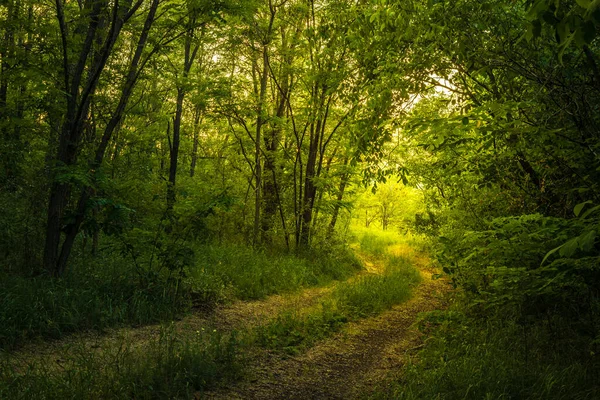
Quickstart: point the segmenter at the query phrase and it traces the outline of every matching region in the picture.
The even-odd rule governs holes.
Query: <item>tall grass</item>
[[[357,235],[361,250],[375,257],[380,257],[385,255],[389,246],[397,243],[400,241],[400,237],[396,232],[390,231],[385,231],[372,229],[368,230],[361,229],[356,231],[355,234]]]
[[[0,277],[0,348],[10,348],[26,340],[37,337],[58,338],[67,333],[89,329],[101,329],[121,323],[144,324],[171,318],[187,308],[186,296],[173,296],[174,288],[172,283],[158,276],[140,275],[126,266],[120,266],[117,273],[100,269],[84,268],[77,269],[62,279],[51,279],[45,276],[32,278],[5,275]]]
[[[361,264],[349,249],[342,247],[335,249],[316,251],[301,257],[288,254],[260,252],[244,246],[225,246],[207,245],[198,249],[197,253],[198,261],[195,267],[190,269],[190,275],[191,279],[204,295],[216,298],[231,295],[236,298],[245,300],[263,298],[271,294],[291,291],[308,286],[314,286],[349,277],[361,269]]]
[[[343,284],[337,287],[332,296],[351,318],[364,317],[378,314],[390,308],[394,305],[408,300],[411,295],[411,287],[420,281],[420,276],[418,271],[412,267],[406,259],[401,257],[388,256],[386,262],[386,271],[381,275],[370,275],[364,276],[351,283]]]
[[[191,337],[179,338],[171,328],[167,327],[162,329],[160,336],[141,348],[123,343],[119,346],[98,351],[90,351],[83,348],[75,351],[59,365],[53,363],[30,365],[23,371],[16,371],[13,363],[6,361],[0,365],[0,398],[17,400],[24,399],[155,399],[159,398],[170,399],[177,398],[186,399],[195,398],[204,390],[239,378],[242,370],[238,342],[235,335],[223,335],[215,331],[199,332]]]
[[[459,312],[435,312],[424,317],[419,326],[430,336],[425,348],[416,356],[416,361],[404,368],[402,380],[372,396],[371,399],[535,399],[600,399],[600,365],[593,355],[578,352],[572,342],[555,343],[556,337],[548,332],[547,328],[539,325],[525,327],[510,319],[501,321],[497,319],[472,319]]]
[[[102,258],[85,265],[74,265],[69,273],[62,279],[51,279],[46,276],[32,278],[13,275],[0,276],[0,348],[9,349],[33,338],[57,338],[72,332],[92,329],[96,330],[122,324],[140,325],[172,319],[189,309],[191,298],[195,303],[210,304],[227,298],[248,299],[259,299],[271,294],[295,290],[302,287],[322,284],[335,279],[343,279],[355,273],[361,268],[361,264],[347,248],[341,247],[332,251],[315,252],[301,258],[283,254],[259,252],[247,247],[204,245],[195,250],[195,264],[183,272],[186,278],[165,269],[158,271],[134,267],[131,263],[117,257]]]

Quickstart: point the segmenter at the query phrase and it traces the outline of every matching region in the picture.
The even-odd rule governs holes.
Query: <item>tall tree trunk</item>
[[[280,122],[285,115],[286,103],[289,90],[289,78],[285,71],[281,81],[280,91],[277,104],[275,124],[269,132],[269,135],[265,135],[265,152],[266,154],[264,166],[265,173],[263,187],[263,192],[264,212],[262,218],[262,229],[263,241],[269,243],[271,240],[269,233],[273,224],[278,208],[281,202],[279,189],[277,179],[276,153],[281,133],[281,127]],[[287,230],[285,224],[285,219],[282,219],[282,227],[287,240]],[[286,35],[282,35],[284,39]]]
[[[189,176],[194,177],[198,157],[199,139],[199,133],[201,118],[201,111],[199,107],[196,107],[194,116],[193,137],[193,145],[191,157],[190,170]]]
[[[172,210],[176,200],[176,181],[178,162],[178,157],[180,145],[181,125],[183,110],[183,104],[186,92],[187,79],[200,46],[199,43],[192,48],[192,42],[195,26],[195,20],[191,15],[188,24],[187,34],[185,38],[184,52],[183,83],[177,89],[176,111],[173,126],[173,136],[170,148],[170,160],[169,177],[167,191],[167,211],[170,212]]]
[[[4,176],[5,180],[0,182],[5,189],[12,190],[16,189],[16,178],[18,174],[18,159],[20,136],[20,120],[21,116],[15,114],[18,110],[21,99],[23,85],[19,86],[15,101],[16,105],[15,110],[9,109],[9,86],[11,79],[9,75],[11,70],[16,66],[15,55],[17,31],[15,27],[18,26],[19,14],[21,5],[19,1],[8,0],[7,4],[6,25],[4,29],[3,42],[0,47],[0,137],[4,142],[4,148],[0,153],[0,168],[4,169]],[[12,129],[10,129],[11,119],[14,117],[17,122]]]
[[[86,62],[91,50],[91,45],[99,22],[100,9],[98,5],[106,5],[101,1],[94,2],[94,11],[90,17],[90,24],[84,45],[80,54],[78,63],[73,73],[69,73],[69,61],[64,50],[65,86],[72,93],[67,96],[67,112],[59,140],[57,161],[71,167],[75,163],[78,153],[78,146],[84,127],[84,121],[88,114],[89,100],[96,88],[101,74],[123,25],[132,16],[142,3],[141,0],[128,9],[113,9],[114,17],[102,49],[102,55],[90,69],[88,78],[80,91]],[[52,276],[60,276],[64,273],[74,242],[84,218],[87,203],[94,189],[87,186],[82,192],[76,207],[74,221],[65,227],[65,239],[60,247],[62,217],[68,202],[71,189],[69,185],[54,180],[50,193],[44,255],[44,265]],[[159,0],[153,0],[140,36],[134,57],[131,62],[119,103],[107,125],[93,159],[90,164],[91,171],[95,172],[102,162],[112,135],[120,122],[138,76],[141,57],[159,4]],[[57,11],[63,44],[66,50],[67,42],[67,32],[64,13],[61,0],[56,0]]]
[[[313,219],[313,214],[317,192],[317,188],[315,180],[319,177],[322,167],[324,148],[322,144],[325,130],[327,115],[326,107],[327,87],[321,83],[316,83],[313,92],[313,109],[312,114],[314,119],[310,124],[309,150],[306,162],[304,181],[304,191],[301,210],[302,214],[300,237],[298,241],[300,248],[306,248],[310,247],[310,241]]]
[[[176,199],[176,195],[175,191],[178,162],[178,158],[180,143],[181,122],[183,109],[183,102],[185,95],[183,87],[177,88],[176,111],[173,121],[173,134],[172,139],[170,142],[169,155],[170,159],[169,168],[169,172],[167,188],[167,211],[169,212],[173,209]]]
[[[304,181],[304,194],[302,202],[302,220],[299,244],[301,248],[308,248],[310,245],[310,240],[313,211],[315,201],[317,192],[317,187],[315,181],[317,168],[318,154],[318,149],[320,130],[320,121],[317,121],[316,127],[313,123],[311,129],[309,147],[309,151],[306,163],[306,167]]]
[[[255,156],[254,160],[255,168],[255,205],[253,231],[253,244],[257,245],[260,237],[261,219],[261,201],[262,179],[262,172],[261,153],[262,149],[261,142],[262,127],[265,120],[264,114],[268,77],[268,45],[265,38],[262,48],[262,68],[260,80],[260,87],[258,103],[255,136]]]
[[[336,200],[333,211],[332,216],[330,223],[328,227],[327,237],[329,238],[333,236],[338,217],[346,187],[349,181],[350,173],[345,169],[341,176],[340,183],[338,189]],[[348,164],[349,160],[349,156],[345,156],[343,164],[344,168],[346,168]]]

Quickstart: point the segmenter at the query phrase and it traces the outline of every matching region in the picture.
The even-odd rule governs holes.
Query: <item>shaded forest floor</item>
[[[444,297],[450,286],[443,280],[433,280],[432,276],[435,272],[426,256],[419,254],[406,244],[388,246],[386,253],[409,260],[422,277],[420,283],[412,288],[412,298],[376,316],[354,320],[347,323],[336,333],[292,354],[262,346],[247,346],[243,356],[244,372],[237,382],[223,384],[209,392],[196,392],[195,397],[215,399],[345,399],[362,398],[400,373],[401,367],[421,346],[423,339],[414,325],[420,313],[445,308]],[[187,337],[206,332],[221,332],[226,335],[236,332],[250,332],[267,325],[285,313],[305,314],[326,300],[340,284],[350,285],[364,277],[385,274],[384,260],[360,255],[365,266],[362,272],[344,282],[338,282],[324,287],[308,288],[295,293],[271,296],[261,301],[237,301],[209,311],[198,310],[169,326],[170,334],[176,337]],[[72,335],[62,340],[28,344],[9,356],[16,370],[26,371],[31,365],[43,365],[46,371],[65,371],[85,357],[92,355],[117,354],[125,349],[129,352],[135,349],[142,352],[154,345],[164,333],[165,325],[151,325],[143,327],[114,329],[99,333],[85,333]]]

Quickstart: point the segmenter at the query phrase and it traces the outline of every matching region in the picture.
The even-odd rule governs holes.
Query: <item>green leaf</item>
[[[577,4],[581,7],[586,9],[589,8],[592,3],[590,0],[576,0]]]
[[[581,217],[581,219],[585,219],[586,218],[591,214],[600,209],[600,205],[593,207],[592,208],[587,210]]]
[[[579,237],[574,237],[576,238],[571,239],[565,243],[560,247],[559,254],[563,257],[569,258],[570,257],[574,254],[579,247]]]
[[[540,13],[542,13],[548,7],[545,0],[537,0],[528,11],[527,16],[529,19],[533,19],[538,17]]]
[[[591,204],[592,202],[593,201],[589,200],[582,203],[577,204],[574,208],[574,212],[575,216],[579,216],[584,207],[588,204]]]
[[[591,230],[579,236],[579,248],[583,251],[587,252],[593,249],[595,242],[596,237],[597,235],[595,230]]]
[[[467,117],[463,117],[462,120],[462,124],[464,125],[468,125],[469,123],[469,118]]]

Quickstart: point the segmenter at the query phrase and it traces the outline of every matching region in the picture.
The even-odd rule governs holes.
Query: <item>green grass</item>
[[[68,333],[90,329],[101,329],[123,323],[136,325],[149,323],[171,318],[186,309],[188,303],[185,296],[173,296],[174,288],[171,282],[158,276],[141,276],[126,267],[121,267],[115,272],[91,268],[79,268],[62,279],[51,279],[45,276],[32,278],[26,278],[18,276],[0,276],[0,348],[8,349],[25,341],[37,337],[58,338]]]
[[[411,295],[411,287],[420,281],[420,276],[417,270],[412,267],[405,258],[388,256],[386,262],[386,272],[381,275],[370,275],[362,277],[354,282],[343,284],[337,287],[332,296],[336,303],[346,310],[351,318],[364,317],[378,314],[396,305],[409,299]]]
[[[389,309],[393,306],[409,299],[411,295],[411,287],[419,281],[420,277],[418,273],[405,259],[397,257],[388,257],[386,272],[382,275],[369,275],[361,277],[353,282],[344,282],[336,287],[331,296],[306,313],[290,312],[282,314],[266,325],[258,328],[256,332],[256,339],[259,344],[265,347],[277,349],[294,354],[322,339],[340,330],[345,323],[378,314]]]
[[[430,336],[426,346],[416,357],[416,361],[404,368],[402,380],[368,398],[375,399],[532,399],[600,399],[600,365],[589,352],[577,353],[575,343],[571,342],[573,336],[562,342],[556,342],[556,335],[548,331],[546,327],[536,325],[526,328],[511,320],[469,318],[460,312],[452,311],[448,312],[438,311],[425,315],[419,326]]]
[[[44,276],[31,278],[14,275],[0,275],[0,349],[10,349],[33,338],[58,338],[70,333],[85,330],[98,330],[117,325],[139,325],[164,321],[177,317],[189,309],[191,299],[198,305],[209,305],[227,298],[248,299],[259,299],[271,294],[291,291],[307,286],[313,286],[348,277],[360,270],[361,264],[347,248],[316,252],[302,258],[291,255],[269,254],[241,246],[223,246],[205,245],[196,249],[196,263],[187,272],[187,276],[181,282],[176,275],[163,268],[161,272],[133,268],[131,263],[117,257],[99,258],[85,265],[74,265],[64,278],[54,279]]]
[[[399,242],[399,236],[397,233],[390,231],[384,231],[372,229],[370,230],[360,230],[356,232],[361,250],[373,256],[378,257],[384,256],[389,246]]]
[[[343,247],[332,249],[317,250],[301,258],[290,254],[283,254],[260,252],[244,246],[225,246],[207,245],[196,250],[198,261],[195,267],[190,269],[191,280],[199,293],[207,299],[216,299],[231,296],[243,300],[260,299],[272,294],[292,291],[304,287],[321,285],[331,281],[344,279],[354,274],[361,269],[361,264],[348,248]]]
[[[62,367],[54,363],[30,365],[23,371],[15,371],[14,365],[6,361],[0,365],[0,398],[17,400],[24,399],[142,399],[173,398],[190,399],[197,393],[224,383],[239,379],[242,369],[238,342],[235,335],[223,335],[215,331],[206,333],[200,332],[191,337],[179,338],[171,327],[163,328],[159,338],[140,348],[123,343],[119,346],[98,351],[86,351],[84,347],[71,352],[69,358],[62,361]]]

